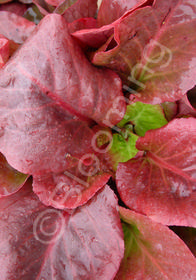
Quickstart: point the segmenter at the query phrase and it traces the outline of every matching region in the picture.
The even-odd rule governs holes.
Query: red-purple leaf
[[[114,32],[114,27],[117,26],[122,19],[120,17],[119,19],[115,21],[110,24],[100,27],[102,28],[97,28],[97,26],[91,27],[89,27],[89,30],[73,30],[74,33],[72,35],[81,41],[85,46],[92,47],[97,49],[100,48],[99,52],[100,51],[104,52],[105,51],[109,48],[110,43],[113,42]],[[126,15],[131,13],[136,9],[146,4],[146,6],[148,2],[153,2],[150,0],[151,1],[146,0],[148,1],[142,1],[142,4],[128,11]],[[107,15],[105,19],[105,20],[109,19],[112,14],[111,9],[108,9],[104,10]],[[116,0],[115,3],[112,3],[116,10],[115,4],[116,6]],[[101,8],[101,18],[102,16],[103,8],[102,10]],[[99,12],[98,15],[99,17]]]
[[[69,24],[69,32],[72,33],[76,32],[77,31],[85,29],[89,29],[96,28],[97,26],[97,20],[93,18],[82,18],[80,19],[79,19]]]
[[[19,0],[19,2],[27,4],[30,4],[34,1],[30,0]]]
[[[8,60],[10,55],[10,45],[9,40],[2,35],[0,33],[0,70],[3,67]]]
[[[9,163],[15,168],[21,172],[28,174],[40,175],[44,173],[55,172],[53,173],[63,172],[68,167],[77,165],[77,160],[86,153],[92,153],[91,142],[93,134],[86,124],[80,121],[74,120],[71,116],[60,110],[58,108],[51,100],[39,92],[36,86],[32,87],[38,94],[37,96],[31,94],[31,92],[26,91],[18,100],[8,92],[3,94],[11,97],[4,101],[4,96],[1,95],[1,109],[0,120],[1,127],[0,148],[1,152],[5,155]],[[17,112],[16,107],[21,108]],[[9,92],[13,92],[12,88]],[[15,103],[15,108],[12,107]]]
[[[3,135],[0,139],[1,145],[1,150],[6,156],[9,162],[19,170],[30,174],[54,171],[57,172],[63,171],[65,167],[65,154],[70,152],[72,156],[80,157],[82,148],[88,152],[92,135],[93,135],[87,127],[79,121],[73,119],[73,117],[66,111],[59,109],[57,105],[80,116],[82,115],[93,119],[100,123],[113,124],[117,123],[124,113],[125,109],[125,103],[122,96],[120,79],[112,71],[97,69],[90,65],[80,49],[67,32],[65,20],[61,16],[53,14],[44,18],[38,29],[36,34],[29,39],[17,53],[13,60],[8,63],[0,77],[0,89],[1,129],[5,129]],[[113,105],[117,111],[117,114],[112,114]],[[30,169],[25,166],[33,165]],[[59,163],[62,165],[59,171]],[[83,139],[85,143],[81,145]],[[73,146],[75,140],[77,144]],[[107,113],[111,110],[111,114]]]
[[[14,13],[20,16],[23,16],[25,12],[27,9],[27,5],[21,3],[13,2],[11,3],[0,5],[0,11],[6,11]]]
[[[57,6],[62,2],[64,1],[62,0],[45,0],[48,4],[53,6]]]
[[[99,26],[101,26],[109,24],[120,18],[124,13],[131,10],[131,11],[144,6],[150,5],[153,1],[151,0],[114,0],[116,1],[110,0],[103,0],[99,9],[98,16],[98,22]]]
[[[18,51],[13,59],[7,63],[0,75],[0,122],[1,126],[0,143],[0,150],[6,157],[10,165],[21,172],[35,176],[49,176],[59,177],[59,174],[79,164],[81,158],[85,155],[93,155],[92,139],[94,134],[85,122],[81,121],[78,117],[85,119],[91,118],[97,122],[114,125],[124,115],[125,104],[121,89],[121,82],[117,75],[109,70],[97,69],[89,63],[77,44],[68,33],[67,24],[62,16],[53,14],[44,18],[35,33]],[[84,194],[82,199],[83,203],[107,182],[109,175],[104,175],[102,171],[98,168],[96,173],[92,173],[99,178],[99,184],[92,180],[87,187],[93,187],[90,191],[82,190]],[[37,193],[44,192],[42,187],[40,192],[33,183]],[[44,184],[49,187],[43,178]],[[75,185],[74,180],[70,187]],[[76,116],[71,115],[70,112],[76,114]],[[48,196],[42,194],[43,198]]]
[[[52,206],[59,209],[73,209],[84,204],[100,189],[106,184],[111,176],[110,174],[104,173],[100,169],[101,166],[94,165],[94,170],[89,171],[85,170],[84,171],[79,168],[78,169],[79,163],[78,166],[60,173],[58,174],[51,173],[33,177],[33,189],[43,203],[48,206]],[[86,175],[89,172],[90,176]]]
[[[39,25],[37,31],[20,50],[14,60],[10,64],[7,70],[5,69],[5,74],[12,72],[16,73],[24,79],[25,74],[25,80],[38,85],[41,90],[60,105],[64,109],[68,110],[72,113],[90,118],[103,125],[107,125],[108,121],[113,125],[119,122],[125,113],[125,103],[121,88],[121,82],[116,74],[109,70],[98,69],[91,65],[83,53],[75,40],[69,35],[67,25],[63,17],[53,14],[44,18]],[[108,112],[113,106],[118,113],[108,114]],[[23,91],[23,87],[21,84],[21,91]],[[17,72],[15,69],[17,64]],[[25,91],[27,91],[26,84]]]
[[[106,66],[118,72],[127,84],[131,86],[130,92],[135,93],[136,101],[156,104],[167,101],[175,101],[179,99],[191,88],[195,85],[196,67],[195,59],[196,49],[196,2],[191,0],[187,1],[183,0],[167,1],[157,0],[152,7],[144,7],[124,16],[115,27],[113,39],[113,45],[107,43],[107,48],[101,48],[95,54],[92,60],[94,64],[101,66]],[[134,83],[134,87],[140,87],[136,92],[132,87]]]
[[[12,40],[17,43],[21,44],[30,36],[33,31],[35,27],[35,24],[22,17],[17,15],[17,14],[5,11],[0,11],[0,33],[10,40]]]
[[[100,28],[94,28],[90,29],[78,30],[71,35],[78,39],[85,45],[88,47],[97,48],[103,47],[104,45],[104,49],[106,48],[104,44],[108,44],[108,40],[110,40],[110,38],[113,38],[114,29],[114,25],[113,24],[107,25]]]
[[[25,182],[28,176],[28,175],[23,174],[12,168],[7,162],[4,156],[0,153],[0,197],[5,196],[7,196],[18,191],[23,185]]]
[[[196,117],[196,109],[193,107],[192,106],[187,97],[187,95],[184,95],[182,99],[177,102],[178,106],[178,115],[176,116],[180,117],[185,116],[189,116]]]
[[[77,209],[71,215],[66,212],[45,207],[31,191],[26,183],[24,188],[12,196],[8,199],[4,198],[0,199],[0,249],[1,255],[0,259],[1,275],[2,280],[13,279],[11,280],[26,279],[45,279],[50,280],[54,279],[59,280],[65,279],[90,280],[94,279],[99,280],[107,279],[112,280],[117,272],[124,252],[123,234],[118,213],[116,209],[117,205],[117,200],[111,189],[107,186],[90,201],[84,206]]]
[[[72,2],[74,3],[68,7],[62,15],[66,20],[69,23],[81,18],[94,17],[96,13],[97,9],[97,0],[70,0],[72,1],[67,1],[69,3],[69,2],[73,3]],[[58,11],[58,6],[56,11]],[[67,2],[65,1],[63,1],[63,2]]]
[[[125,238],[125,254],[119,270],[114,280],[126,280],[157,279],[161,280],[178,279],[188,280],[196,278],[196,260],[182,240],[167,227],[152,221],[152,220],[147,217],[124,208],[120,207],[120,214],[123,221],[124,221],[123,226]]]
[[[40,95],[38,100],[30,95],[26,95],[26,99],[31,99],[30,104],[26,103],[23,104],[24,108],[19,112],[14,115],[18,121],[16,126],[10,123],[6,128],[3,135],[0,139],[1,144],[1,148],[11,164],[24,173],[32,174],[34,178],[34,189],[42,201],[48,205],[52,205],[61,209],[66,207],[73,208],[86,202],[98,190],[106,184],[110,176],[109,174],[103,174],[100,169],[99,163],[95,166],[95,170],[93,178],[87,182],[89,176],[82,176],[80,170],[76,173],[69,171],[72,179],[68,178],[63,174],[67,170],[77,168],[81,159],[87,154],[94,155],[91,145],[93,134],[91,130],[83,122],[74,120],[68,115],[59,111],[57,107],[49,100]],[[27,105],[32,106],[30,111]],[[31,100],[34,100],[34,105],[32,105]],[[85,183],[82,186],[80,183],[81,181]],[[10,104],[14,100],[10,99]],[[27,106],[28,111],[24,110]],[[73,199],[69,200],[72,195]],[[12,115],[9,116],[12,120]]]
[[[189,118],[187,119],[176,119],[172,121],[164,127],[159,129],[147,132],[145,136],[141,138],[137,141],[136,148],[144,152],[144,155],[125,163],[120,163],[117,172],[117,186],[120,195],[125,204],[136,211],[147,215],[156,221],[170,225],[196,226],[196,169],[195,165],[196,157],[196,119]]]

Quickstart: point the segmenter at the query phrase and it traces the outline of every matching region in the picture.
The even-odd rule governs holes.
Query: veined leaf
[[[92,279],[101,280],[105,279],[112,280],[117,272],[123,255],[124,247],[123,234],[119,217],[117,210],[117,200],[112,190],[107,186],[85,205],[69,214],[66,212],[47,207],[43,205],[32,191],[28,181],[25,187],[11,197],[0,199],[0,246],[1,256],[0,260],[1,272],[1,280],[11,279],[15,280],[22,279],[45,279],[50,280],[54,279],[59,280],[65,279],[92,280]]]
[[[196,276],[196,260],[182,240],[167,227],[153,221],[147,217],[124,208],[120,207],[119,211],[121,216],[123,226],[125,242],[125,252],[123,262],[122,260],[121,266],[114,280],[126,280],[157,279],[162,280],[175,279],[177,278],[185,280],[194,279]]]
[[[134,125],[134,131],[140,136],[144,136],[147,131],[152,129],[156,129],[161,127],[167,124],[167,120],[165,118],[161,105],[156,105],[146,104],[139,102],[137,102],[127,106],[127,110],[125,115],[123,119],[118,125],[119,127],[123,127],[126,123],[132,122],[130,123]]]
[[[176,119],[172,121],[167,125],[159,129],[148,131],[145,136],[138,139],[136,146],[138,150],[143,151],[143,155],[137,157],[137,159],[132,159],[125,163],[119,163],[116,176],[117,182],[117,187],[120,195],[125,204],[136,211],[145,214],[150,217],[155,221],[170,225],[192,226],[196,228],[196,168],[195,164],[196,158],[196,119],[190,118],[185,119]]]

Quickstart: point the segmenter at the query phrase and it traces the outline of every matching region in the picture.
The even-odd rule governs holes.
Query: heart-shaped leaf
[[[186,119],[176,119],[172,121],[164,127],[156,130],[148,131],[145,136],[138,139],[136,146],[137,149],[144,152],[143,156],[138,156],[137,159],[132,159],[128,162],[119,164],[116,176],[117,180],[117,187],[120,195],[125,204],[131,208],[139,212],[147,215],[156,221],[166,224],[172,225],[191,226],[196,227],[196,170],[195,166],[196,154],[196,119],[190,118]]]
[[[125,252],[124,257],[119,270],[114,280],[119,280],[123,279],[126,280],[157,279],[163,280],[174,279],[180,279],[187,280],[196,278],[196,260],[181,239],[165,226],[152,221],[152,220],[147,217],[124,208],[120,207],[120,214],[123,221],[123,226],[125,242]]]
[[[45,279],[49,280],[53,279],[60,280],[64,279],[93,280],[91,279],[101,280],[105,279],[112,280],[117,272],[124,252],[124,247],[123,234],[117,209],[117,200],[112,190],[107,186],[90,201],[84,206],[72,212],[72,214],[51,208],[45,207],[32,192],[27,183],[25,187],[8,199],[4,198],[0,199],[0,248],[1,254],[0,258],[1,274],[1,279],[4,280],[10,279],[14,280],[23,279]]]

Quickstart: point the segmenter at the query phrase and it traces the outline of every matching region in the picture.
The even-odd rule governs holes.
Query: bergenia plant
[[[0,280],[163,280],[174,279],[185,280],[196,279],[196,81],[196,0],[105,0],[101,1],[93,0],[24,0],[18,1],[0,0],[0,269]]]

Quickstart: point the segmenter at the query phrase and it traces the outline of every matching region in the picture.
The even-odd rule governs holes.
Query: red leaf
[[[27,9],[27,5],[21,3],[13,2],[11,3],[0,5],[0,11],[6,11],[14,13],[18,15],[19,16],[23,16],[25,12]]]
[[[17,54],[13,63],[10,63],[9,72],[15,70],[15,64],[21,65],[22,69],[18,69],[19,75],[25,75],[26,80],[31,80],[40,86],[43,92],[53,99],[63,108],[69,111],[92,119],[101,124],[107,125],[108,121],[113,125],[119,122],[123,116],[125,111],[125,103],[121,89],[121,82],[117,75],[109,70],[98,69],[92,66],[86,58],[74,39],[68,33],[66,21],[59,15],[53,14],[46,17],[42,20],[36,33],[28,41],[25,46]],[[117,113],[112,114],[108,120],[108,111],[115,106]],[[39,71],[36,69],[40,68],[40,59],[42,59],[42,67]]]
[[[86,154],[94,154],[92,143],[93,133],[86,123],[69,113],[74,113],[82,119],[92,118],[98,122],[114,125],[124,115],[125,103],[121,90],[121,83],[119,78],[109,70],[97,69],[88,62],[78,45],[68,33],[66,23],[62,16],[53,14],[44,18],[34,34],[18,51],[15,56],[6,66],[0,74],[0,121],[1,127],[0,150],[6,157],[10,165],[23,173],[32,174],[35,178],[39,176],[54,177],[77,165],[79,160]],[[105,175],[98,167],[97,172],[99,182],[91,181],[88,186],[91,190],[82,190],[83,196],[81,201],[85,202],[99,189],[104,186],[110,175]],[[39,192],[34,181],[34,187],[37,193],[43,192],[43,186]],[[45,203],[47,195],[43,195]],[[72,179],[72,186],[76,185]],[[44,185],[48,186],[43,179]]]
[[[109,45],[113,39],[114,31],[114,27],[118,26],[123,17],[115,21],[110,24],[100,27],[102,28],[97,28],[97,26],[89,27],[89,30],[75,30],[71,31],[75,33],[71,34],[78,39],[86,46],[92,47],[95,48],[100,48],[102,49],[98,50],[103,52],[107,50]],[[102,18],[102,15],[104,20],[109,20],[111,16],[115,16],[116,19],[116,13],[112,15],[112,11],[111,11],[112,7],[115,9],[117,10],[116,5],[118,1],[112,2],[112,5],[113,6],[109,8],[103,9],[102,6],[108,5],[108,3],[106,4],[103,0],[103,3],[100,8],[98,15],[98,17]],[[127,11],[126,15],[130,14],[138,8],[139,8],[148,4],[148,2],[153,2],[150,0],[146,0],[148,1],[142,1],[142,4],[130,10],[127,7]],[[135,1],[128,1],[132,3],[129,3],[131,7],[133,2]],[[122,1],[121,4],[122,6]]]
[[[189,116],[196,117],[196,109],[193,107],[192,106],[187,97],[187,95],[184,95],[182,99],[178,101],[178,115],[176,116],[180,117],[185,116]]]
[[[27,4],[29,4],[33,2],[32,0],[19,0],[19,2]]]
[[[8,60],[10,55],[10,45],[9,40],[2,35],[0,33],[0,68],[2,68]]]
[[[118,270],[123,255],[124,247],[123,236],[119,216],[116,209],[117,205],[117,200],[113,192],[107,186],[90,201],[84,206],[74,211],[71,215],[66,212],[45,207],[37,198],[26,185],[23,189],[8,199],[4,198],[0,200],[0,246],[1,256],[0,260],[1,272],[1,279],[4,280],[32,279],[32,274],[34,279],[60,280],[64,279],[93,280],[91,279],[101,280],[105,279],[112,280]]]
[[[118,191],[123,201],[131,208],[139,212],[147,215],[156,221],[166,224],[173,225],[180,225],[196,227],[196,170],[195,166],[196,156],[196,119],[189,118],[187,119],[176,119],[172,121],[165,127],[155,130],[147,132],[145,136],[139,139],[136,146],[138,150],[145,151],[144,155],[125,163],[120,163],[116,174]]]
[[[120,207],[120,215],[124,222],[125,246],[125,253],[124,260],[122,261],[120,269],[115,278],[115,280],[119,280],[123,279],[126,280],[157,279],[163,280],[166,279],[180,279],[187,280],[196,278],[196,260],[181,239],[165,226],[154,222],[147,217],[136,213],[127,209]]]
[[[99,26],[101,26],[109,24],[120,18],[124,13],[131,10],[132,11],[145,6],[150,5],[151,5],[153,1],[151,0],[123,0],[125,1],[119,0],[114,0],[116,1],[110,0],[103,0],[100,7],[98,14],[98,20]]]
[[[16,170],[13,169],[7,162],[4,156],[0,153],[0,197],[10,195],[18,191],[24,184],[28,176],[29,175],[22,174]]]
[[[125,83],[129,85],[128,91],[134,94],[137,101],[156,104],[167,101],[175,101],[179,99],[191,88],[195,85],[196,65],[195,61],[196,47],[196,12],[196,3],[191,0],[187,1],[175,0],[165,1],[157,0],[153,6],[141,8],[123,17],[115,27],[113,38],[113,44],[109,43],[106,48],[100,48],[93,57],[92,62],[96,65],[109,67],[119,73],[124,80]],[[133,83],[135,87],[139,87],[137,91],[132,89]]]
[[[111,175],[100,171],[100,164],[94,167],[95,172],[91,171],[92,175],[86,176],[88,174],[82,174],[81,170],[78,168],[79,164],[75,167],[70,170],[67,170],[58,174],[51,173],[33,177],[33,189],[43,203],[48,206],[52,206],[59,209],[67,209],[65,208],[73,209],[84,204],[100,189],[107,183]]]
[[[54,6],[58,6],[62,1],[63,3],[63,0],[46,0],[46,2],[50,5]]]
[[[41,174],[44,170],[48,172],[56,170],[55,172],[63,171],[65,167],[65,157],[66,153],[70,153],[75,157],[81,156],[81,152],[83,148],[87,153],[92,150],[87,147],[91,146],[90,141],[93,135],[87,127],[79,121],[73,119],[67,110],[78,115],[91,118],[101,123],[108,125],[108,121],[112,125],[118,122],[124,114],[125,108],[125,104],[121,90],[121,83],[119,78],[111,71],[98,69],[90,65],[80,49],[67,33],[66,24],[62,17],[54,14],[44,18],[38,29],[36,34],[29,39],[17,53],[13,60],[8,63],[0,77],[0,106],[2,113],[0,116],[2,130],[7,127],[12,128],[4,131],[4,136],[0,138],[1,146],[1,150],[6,156],[9,162],[19,170],[30,174],[35,173]],[[117,111],[117,114],[112,114],[113,105]],[[58,105],[62,106],[66,111],[59,110]],[[75,141],[80,141],[78,146],[78,143],[73,147]],[[82,145],[82,139],[86,139]],[[59,169],[59,163],[63,166]],[[21,110],[16,110],[18,106]],[[29,169],[28,165],[33,165]],[[52,39],[56,36],[56,40]],[[111,114],[107,114],[110,110]]]
[[[95,28],[89,29],[79,30],[73,33],[72,36],[73,36],[79,40],[86,46],[91,47],[96,49],[97,48],[101,47],[105,49],[107,47],[103,44],[108,44],[108,40],[110,40],[110,37],[113,37],[114,29],[114,24],[109,24],[111,25],[107,25],[100,28]]]
[[[97,26],[97,20],[93,18],[82,18],[80,19],[79,19],[69,24],[69,32],[72,33],[73,33],[79,30],[84,29],[89,29],[96,28]]]
[[[71,1],[76,3],[72,4],[68,9],[67,8],[63,14],[63,16],[66,20],[69,23],[81,18],[83,18],[94,17],[96,13],[97,9],[97,0],[81,0],[73,1],[73,0]]]
[[[4,11],[0,11],[0,33],[10,40],[12,40],[16,43],[22,44],[31,34],[33,31],[35,27],[35,24],[22,17],[10,12]]]

